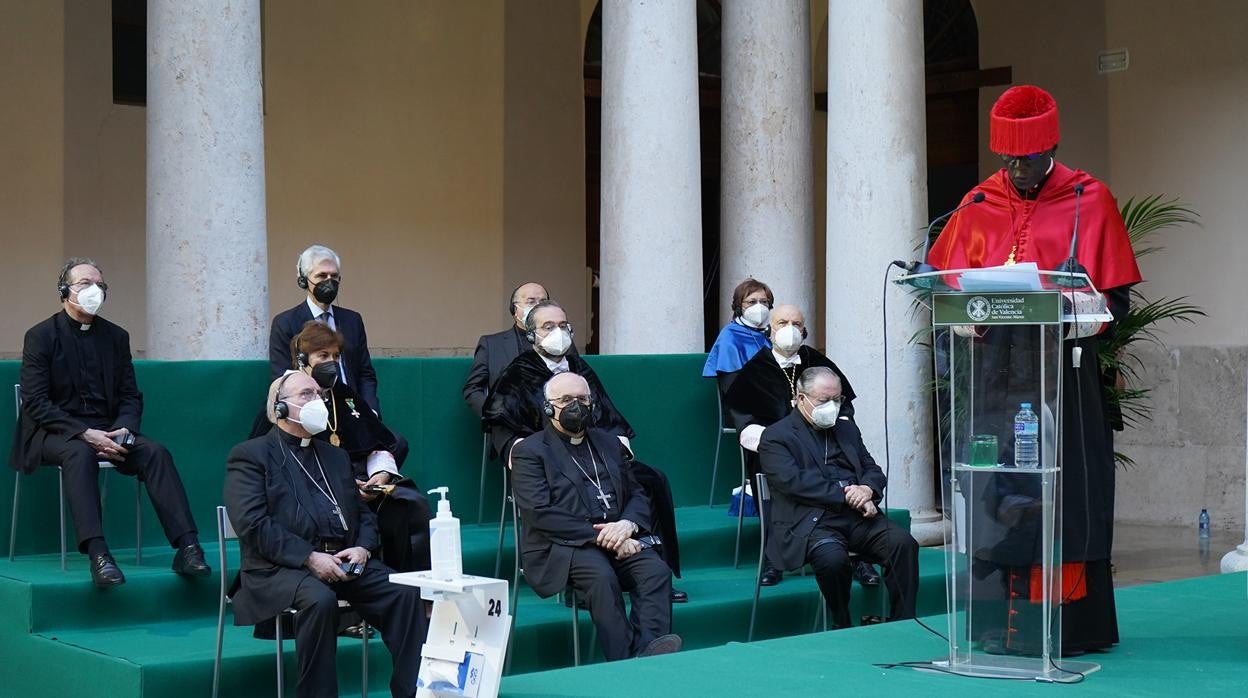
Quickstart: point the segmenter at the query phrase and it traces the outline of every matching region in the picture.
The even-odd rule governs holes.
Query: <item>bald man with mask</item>
[[[511,326],[500,332],[481,336],[474,352],[474,358],[467,374],[462,393],[465,402],[480,419],[488,398],[503,371],[516,357],[532,349],[532,343],[527,339],[525,331],[525,320],[536,305],[550,298],[544,286],[535,282],[525,282],[513,290],[508,308],[513,321]]]

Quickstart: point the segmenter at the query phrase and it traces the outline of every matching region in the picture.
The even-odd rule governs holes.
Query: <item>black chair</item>
[[[60,465],[47,464],[47,467],[55,467],[58,475],[58,490],[61,570],[65,572],[67,564],[67,553],[65,515],[64,471]],[[20,500],[20,492],[22,472],[15,472],[13,506],[12,508],[8,559],[14,561]],[[135,548],[135,565],[142,565],[142,479],[134,477],[136,490],[135,499],[136,539]],[[14,384],[15,414],[20,414],[22,402],[19,384]],[[100,460],[97,464],[101,470],[116,470],[116,464],[108,460]],[[101,488],[102,505],[107,495],[107,478]]]
[[[220,581],[220,593],[213,679],[212,698],[218,698],[220,685],[220,676],[226,606],[232,602],[229,593],[226,542],[238,537],[229,519],[224,506],[218,506],[216,510],[219,557]],[[296,609],[288,608],[274,622],[276,630],[276,678],[278,698],[284,698],[284,659],[283,617],[294,617],[297,613]],[[370,633],[367,622],[362,621],[362,681],[361,694],[362,698],[368,698],[368,637]],[[338,604],[340,610],[351,608],[348,602],[339,600]]]

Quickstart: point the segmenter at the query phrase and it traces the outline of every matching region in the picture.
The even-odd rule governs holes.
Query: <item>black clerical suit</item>
[[[86,553],[89,540],[103,538],[98,479],[98,457],[94,449],[79,437],[88,428],[110,431],[124,427],[134,434],[136,443],[116,466],[121,473],[142,478],[167,538],[176,549],[198,542],[186,492],[167,448],[139,433],[143,398],[137,387],[127,331],[99,316],[86,329],[62,311],[26,331],[20,375],[22,404],[9,465],[28,474],[42,463],[62,465],[66,492],[75,528],[79,550]]]
[[[365,327],[360,313],[337,305],[331,305],[335,329],[344,336],[345,343],[341,348],[341,364],[345,372],[346,381],[373,411],[381,413],[377,392],[377,376],[371,360]],[[271,370],[271,378],[275,379],[291,368],[291,340],[300,332],[307,321],[315,319],[306,299],[297,305],[275,316],[272,321],[269,346]]]
[[[369,560],[361,577],[331,584],[320,581],[303,565],[313,551],[361,547],[371,550],[379,545],[374,513],[360,505],[346,452],[316,439],[301,447],[301,440],[274,426],[268,434],[236,445],[228,457],[223,500],[239,538],[241,557],[239,587],[233,599],[236,625],[251,625],[272,618],[290,606],[298,610],[295,625],[299,671],[298,696],[338,696],[335,662],[338,598],[349,600],[354,610],[377,628],[392,655],[394,667],[390,686],[393,696],[411,697],[415,692],[427,622],[418,588],[389,583],[390,568],[377,560]],[[343,529],[334,508],[340,511],[347,528]],[[336,505],[321,490],[333,494]]]
[[[509,329],[496,333],[481,336],[474,352],[473,359],[466,377],[462,392],[465,402],[479,418],[482,417],[489,396],[502,372],[517,356],[532,349],[532,343],[527,340],[525,332],[514,324]]]
[[[523,523],[519,549],[526,581],[542,597],[552,596],[570,585],[585,599],[607,660],[634,657],[654,639],[671,631],[671,571],[653,549],[646,548],[624,560],[594,544],[599,532],[592,525],[628,519],[640,527],[634,539],[650,534],[650,503],[633,474],[631,464],[623,459],[617,438],[606,431],[590,428],[578,443],[549,425],[516,446],[512,454],[513,495]],[[631,594],[631,615],[625,612],[622,591]]]
[[[852,420],[841,416],[831,429],[815,429],[797,409],[764,431],[759,450],[762,472],[766,475],[772,496],[770,521],[773,531],[766,542],[770,559],[791,570],[811,562],[836,627],[849,627],[848,601],[852,578],[848,555],[851,551],[885,566],[885,582],[889,590],[891,606],[890,620],[914,617],[918,584],[917,543],[907,532],[887,519],[882,512],[869,519],[845,502],[844,487],[848,485],[867,485],[873,491],[873,502],[879,505],[887,479],[864,446],[860,432]]]
[[[537,351],[529,351],[520,355],[503,371],[485,408],[484,421],[491,432],[493,443],[505,462],[510,449],[515,440],[540,431],[545,421],[543,410],[543,386],[554,374]],[[675,523],[674,504],[669,481],[662,471],[634,459],[631,464],[634,475],[646,493],[652,507],[651,516],[655,535],[662,540],[662,556],[676,576],[680,576],[679,545]],[[587,381],[594,402],[592,426],[607,433],[631,439],[635,434],[628,422],[615,406],[595,372],[580,355],[571,351],[565,356],[570,371],[581,376]],[[626,458],[633,458],[620,443],[619,449]]]

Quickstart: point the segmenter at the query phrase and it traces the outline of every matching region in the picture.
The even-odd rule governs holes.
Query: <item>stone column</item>
[[[699,111],[695,6],[693,2],[639,2],[632,0],[603,0],[603,22],[600,326],[603,353],[678,353],[703,351]]]
[[[268,290],[259,0],[147,0],[147,181],[146,238],[148,357],[162,359],[257,359],[267,356]]]
[[[722,26],[721,175],[720,221],[721,231],[719,295],[723,322],[731,318],[730,300],[734,287],[749,275],[769,284],[779,302],[795,304],[805,312],[812,337],[820,323],[815,313],[815,270],[813,230],[813,170],[812,135],[813,101],[810,58],[810,12],[808,0],[732,0],[723,4]]]
[[[911,510],[914,536],[924,545],[941,542],[941,519],[935,508],[931,397],[926,384],[932,369],[927,351],[909,340],[925,322],[910,312],[909,296],[897,289],[883,287],[889,261],[911,255],[926,219],[926,159],[923,6],[921,0],[830,0],[828,21],[829,71],[828,95],[826,336],[828,352],[851,380],[859,397],[855,414],[869,449],[882,464],[885,456],[884,397],[888,393],[891,460],[889,471],[889,506]],[[888,294],[888,318],[884,318],[883,294]],[[887,357],[888,385],[884,385],[883,367]],[[886,323],[888,355],[884,350]]]
[[[1222,558],[1220,566],[1222,573],[1240,572],[1248,570],[1248,444],[1246,444],[1245,459],[1245,518],[1244,541],[1235,549],[1229,552]],[[1246,381],[1246,404],[1248,404],[1248,381]],[[1248,424],[1248,418],[1245,423]]]

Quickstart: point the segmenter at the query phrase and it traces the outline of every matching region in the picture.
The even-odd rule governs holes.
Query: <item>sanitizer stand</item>
[[[498,694],[511,624],[508,581],[470,575],[460,575],[451,579],[439,579],[430,571],[391,574],[390,582],[419,587],[423,598],[434,602],[427,638],[423,646],[417,697],[464,696],[479,698],[495,698]]]

